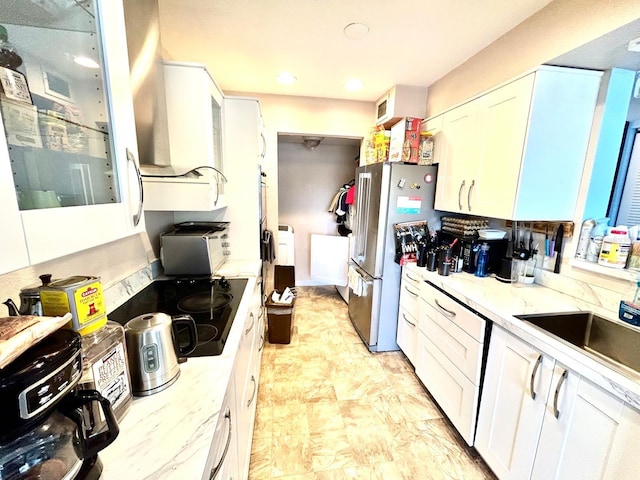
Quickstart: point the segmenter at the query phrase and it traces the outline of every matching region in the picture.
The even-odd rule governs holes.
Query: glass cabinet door
[[[104,70],[103,48],[98,30],[95,0],[50,0],[44,1],[4,0],[0,5],[0,97],[0,106],[18,203],[20,211],[36,209],[107,204],[121,202],[115,162],[112,158],[113,146],[109,128],[110,124]]]

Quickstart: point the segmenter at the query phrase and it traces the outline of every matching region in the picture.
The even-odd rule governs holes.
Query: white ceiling
[[[161,40],[166,55],[174,60],[205,63],[223,91],[263,93],[374,101],[395,84],[428,86],[546,5],[550,0],[314,0],[158,0],[160,14]],[[369,32],[362,40],[351,40],[343,34],[344,26],[354,22],[368,24]],[[292,86],[283,86],[276,82],[276,75],[283,70],[292,72],[299,80]],[[358,77],[365,85],[359,92],[346,91],[344,84],[351,77]]]

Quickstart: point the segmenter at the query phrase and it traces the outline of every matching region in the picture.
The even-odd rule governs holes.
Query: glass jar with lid
[[[433,156],[434,144],[433,137],[431,132],[420,132],[420,139],[418,161],[418,165],[431,165],[433,162]]]
[[[82,376],[78,384],[80,389],[95,389],[111,402],[112,408],[117,420],[120,421],[128,410],[133,398],[125,343],[124,328],[116,322],[108,321],[106,315],[102,320],[98,321],[79,331],[82,336],[82,349],[83,369]],[[98,408],[91,412],[100,418],[97,429],[106,428],[106,424]]]

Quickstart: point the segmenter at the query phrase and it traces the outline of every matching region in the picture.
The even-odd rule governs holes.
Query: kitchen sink
[[[640,331],[602,318],[590,312],[565,312],[561,313],[550,313],[523,315],[514,316],[535,326],[573,346],[599,359],[609,366],[628,374],[631,373],[636,379],[640,377]]]

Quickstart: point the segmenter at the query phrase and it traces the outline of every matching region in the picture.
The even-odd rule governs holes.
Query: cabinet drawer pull
[[[416,324],[412,322],[408,319],[404,313],[402,315],[404,320],[411,325],[411,326],[416,327]]]
[[[265,335],[263,334],[261,334],[261,344],[258,350],[260,352],[264,349],[265,343]]]
[[[440,304],[436,298],[435,301],[435,302],[438,307],[447,314],[451,317],[455,317],[457,313],[450,310],[447,309]]]
[[[225,447],[220,460],[216,466],[212,469],[210,473],[209,480],[213,480],[217,475],[221,469],[223,465],[227,455],[230,446],[232,435],[232,421],[230,409],[227,407],[225,414],[225,419],[228,419],[229,426],[227,438]]]
[[[249,314],[252,321],[250,326],[245,330],[245,336],[249,334],[249,333],[253,328],[255,324],[255,317],[252,311],[251,313]]]
[[[410,290],[409,289],[409,288],[405,286],[405,290],[409,293],[415,297],[419,296],[418,295],[417,293],[413,292]]]
[[[568,374],[567,370],[564,370],[559,380],[554,394],[553,411],[555,418],[559,419],[560,412],[558,409],[558,399],[560,390],[562,385],[566,379],[568,375]]]
[[[138,183],[139,191],[139,196],[138,209],[136,213],[133,217],[133,225],[137,226],[141,220],[142,214],[144,196],[143,193],[143,187],[142,176],[137,164],[134,156],[132,152],[127,148],[126,153],[127,160],[132,163],[136,173]]]
[[[250,407],[255,397],[257,389],[257,383],[254,375],[251,376],[251,380],[253,383],[253,392],[251,397],[248,401],[247,403],[247,407]]]
[[[463,180],[460,186],[459,191],[458,197],[459,209],[462,210],[463,206],[462,207],[462,202],[461,197],[463,189],[465,185],[465,181]]]
[[[408,272],[406,275],[408,279],[412,281],[413,282],[418,282],[421,280],[413,278]]]
[[[543,359],[542,355],[539,355],[537,359],[531,375],[530,382],[530,387],[531,397],[534,401],[536,398],[537,394],[535,391],[534,383],[536,374],[541,364]]]
[[[474,189],[475,185],[475,180],[472,181],[467,194],[467,198],[468,210],[471,211],[472,209],[470,201],[472,190]]]

